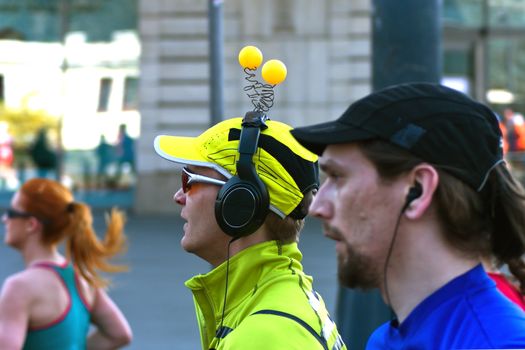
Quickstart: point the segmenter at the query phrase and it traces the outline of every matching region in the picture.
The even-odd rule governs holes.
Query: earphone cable
[[[225,313],[226,303],[227,299],[228,285],[229,271],[230,251],[230,247],[232,243],[240,237],[234,237],[229,241],[227,251],[226,268],[225,285],[225,289],[223,303],[221,319],[220,325],[217,331],[218,344],[217,345],[219,344],[221,339],[221,335],[218,333],[223,331],[223,324]]]
[[[388,286],[388,279],[387,274],[388,264],[391,257],[396,239],[397,238],[398,230],[401,218],[404,212],[407,208],[410,203],[408,200],[404,205],[399,214],[395,225],[394,230],[385,262],[384,267],[384,285],[385,295],[387,306],[393,310],[389,293]]]

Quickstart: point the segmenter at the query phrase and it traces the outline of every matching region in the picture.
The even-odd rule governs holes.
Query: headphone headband
[[[266,187],[256,172],[253,162],[253,157],[257,150],[260,132],[268,127],[265,123],[267,117],[260,111],[249,111],[243,119],[238,151],[239,159],[236,164],[237,175],[233,177],[221,188],[216,199],[215,210],[216,219],[219,225],[224,232],[236,238],[248,235],[257,230],[263,223],[269,211],[269,195]]]
[[[258,176],[253,165],[253,156],[257,150],[260,133],[260,131],[267,128],[265,122],[268,118],[262,112],[256,111],[248,111],[243,119],[238,151],[239,153],[239,159],[236,164],[237,173],[240,179],[251,181],[255,180]]]

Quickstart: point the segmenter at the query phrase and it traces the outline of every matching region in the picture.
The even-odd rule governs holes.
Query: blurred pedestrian
[[[117,183],[120,183],[124,171],[124,167],[128,166],[131,173],[134,174],[135,172],[135,150],[134,139],[128,134],[126,125],[122,123],[119,127],[118,141],[116,146],[117,160],[117,168],[116,177]]]
[[[124,218],[122,213],[114,209],[108,217],[108,228],[104,242],[99,241],[92,227],[92,215],[88,205],[75,201],[70,191],[54,180],[35,178],[26,182],[13,196],[10,207],[1,218],[6,228],[4,242],[19,251],[24,259],[26,269],[5,279],[0,297],[0,349],[86,349],[114,349],[129,343],[131,339],[131,330],[125,317],[108,295],[104,288],[108,282],[99,272],[119,272],[123,267],[110,264],[108,259],[122,251],[125,245],[125,238],[123,234]],[[64,241],[66,256],[62,255],[57,247]],[[90,324],[94,328],[89,336]]]
[[[10,135],[9,130],[8,124],[3,121],[0,124],[0,189],[9,188],[13,185],[17,183],[15,172],[13,168],[14,155],[12,142],[13,142],[12,136]]]
[[[496,115],[487,107],[452,89],[436,84],[410,83],[395,86],[373,93],[353,103],[338,120],[292,130],[292,134],[306,147],[321,156],[320,165],[327,176],[310,208],[310,214],[323,220],[324,235],[336,241],[340,282],[349,287],[379,288],[385,301],[393,310],[396,317],[376,330],[369,339],[366,349],[462,349],[525,348],[525,312],[500,293],[481,265],[480,257],[488,253],[502,263],[510,263],[511,271],[525,289],[525,265],[522,259],[525,249],[525,191],[513,177],[503,161],[502,138]]]
[[[509,152],[513,152],[517,151],[517,145],[518,135],[514,126],[513,118],[514,114],[513,110],[509,108],[505,108],[499,122],[499,126],[502,132],[503,147],[504,155],[505,155]]]
[[[49,143],[47,132],[47,128],[41,128],[38,132],[33,143],[31,144],[29,149],[29,153],[33,162],[37,168],[37,176],[41,178],[47,178],[50,172],[52,173],[55,172],[55,176],[59,176],[56,171],[57,163],[57,158],[56,151],[52,149]]]
[[[211,264],[214,269],[203,275],[198,275],[187,281],[185,285],[193,291],[201,337],[202,349],[346,349],[335,324],[329,316],[322,298],[313,288],[313,279],[304,272],[301,263],[302,256],[297,243],[309,205],[318,186],[317,157],[299,145],[289,134],[290,126],[276,121],[265,121],[265,116],[258,112],[248,112],[244,119],[236,118],[221,122],[195,138],[162,135],[155,138],[155,149],[160,156],[185,166],[182,170],[182,186],[174,195],[175,201],[182,206],[181,216],[186,222],[181,243],[183,249],[198,256]]]
[[[109,175],[108,172],[108,168],[111,163],[113,159],[113,147],[106,140],[105,136],[101,134],[99,143],[95,149],[95,153],[97,160],[97,171],[96,182],[98,188],[103,188],[107,187]]]

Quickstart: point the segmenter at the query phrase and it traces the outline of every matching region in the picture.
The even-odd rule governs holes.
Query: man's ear
[[[428,163],[422,163],[413,168],[409,176],[412,180],[411,186],[407,189],[406,206],[404,213],[408,218],[415,219],[420,218],[427,211],[431,204],[435,192],[439,183],[439,175],[436,169]]]

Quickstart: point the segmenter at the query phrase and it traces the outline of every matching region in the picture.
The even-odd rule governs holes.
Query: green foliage
[[[5,121],[9,126],[9,132],[13,138],[14,147],[20,149],[26,149],[32,142],[39,129],[43,128],[47,128],[51,140],[56,139],[58,137],[60,126],[60,118],[41,110],[36,111],[25,108],[18,109],[8,108],[3,105],[0,105],[0,121]]]

